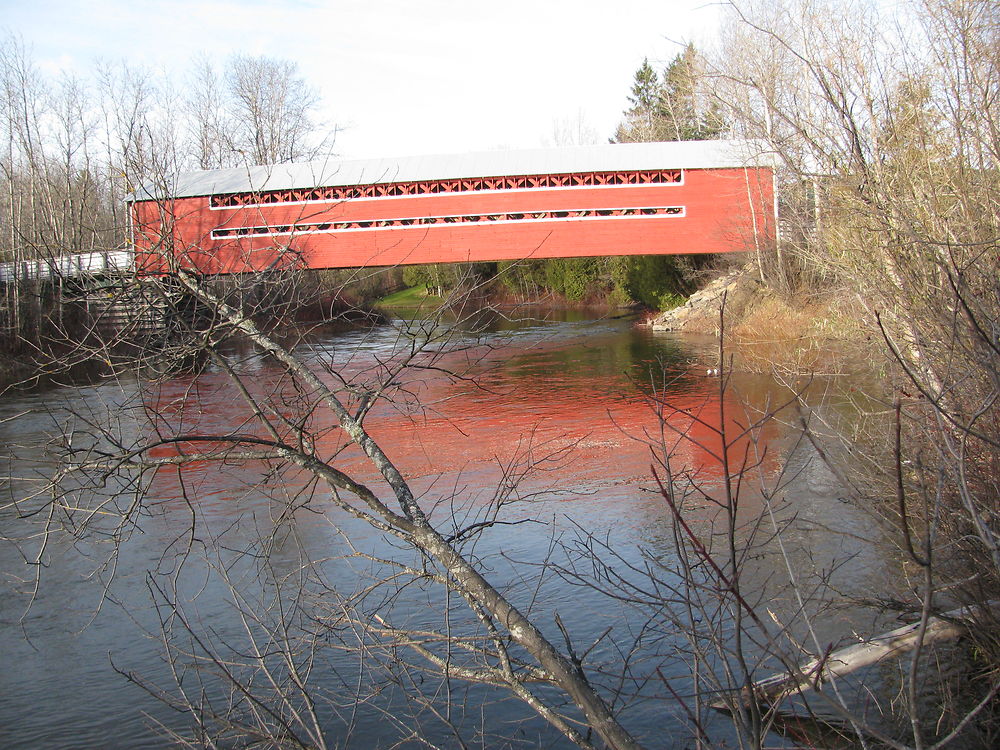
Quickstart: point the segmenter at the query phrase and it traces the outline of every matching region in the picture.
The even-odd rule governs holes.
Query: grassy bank
[[[425,283],[411,287],[407,287],[376,300],[374,304],[378,308],[408,309],[433,308],[439,306],[444,303],[444,299],[430,293]]]
[[[870,338],[865,332],[865,326],[856,311],[844,305],[842,299],[803,291],[787,296],[763,289],[739,316],[729,322],[728,344],[744,368],[754,371],[778,370],[799,374],[828,374],[872,368],[877,354],[870,345]]]
[[[783,294],[759,282],[754,269],[749,266],[723,275],[705,285],[680,306],[653,317],[648,323],[654,328],[696,334],[717,336],[724,328],[726,336],[726,348],[740,369],[758,372],[775,371],[797,374],[830,373],[871,369],[880,357],[871,343],[870,324],[856,305],[850,304],[843,295],[806,288]],[[725,299],[725,319],[723,325],[719,315]]]

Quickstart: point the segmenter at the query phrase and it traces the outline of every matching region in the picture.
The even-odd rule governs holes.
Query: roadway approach
[[[776,234],[775,158],[758,141],[718,140],[604,145],[346,161],[326,159],[320,161],[181,173],[144,187],[129,197],[136,270],[140,273],[164,273],[179,268],[203,274],[250,273],[292,265],[313,269],[372,267],[414,264],[642,254],[687,254],[744,252],[772,244]]]

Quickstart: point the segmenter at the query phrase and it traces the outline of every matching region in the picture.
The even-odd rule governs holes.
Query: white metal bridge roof
[[[457,154],[382,158],[365,160],[339,160],[334,158],[305,162],[180,173],[161,184],[147,185],[134,193],[130,200],[148,200],[165,197],[184,197],[275,190],[480,177],[669,169],[694,169],[775,166],[775,156],[762,142],[750,140],[712,140],[599,145],[523,150],[498,150]]]

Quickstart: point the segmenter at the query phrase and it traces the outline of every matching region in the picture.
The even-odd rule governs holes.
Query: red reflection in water
[[[775,436],[775,426],[765,426],[754,446],[745,432],[751,417],[732,399],[722,403],[716,378],[688,376],[684,389],[666,396],[660,406],[636,391],[622,376],[547,367],[527,375],[493,371],[487,391],[467,382],[456,382],[416,372],[406,384],[419,393],[423,408],[410,411],[382,403],[370,414],[366,423],[371,435],[428,501],[456,490],[489,490],[501,481],[506,470],[533,468],[525,483],[530,489],[591,490],[608,485],[650,484],[653,466],[669,451],[673,472],[695,471],[701,481],[711,485],[722,480],[723,428],[730,443],[728,454],[732,472],[755,455],[755,449]],[[199,378],[198,398],[177,413],[178,396],[190,392],[191,384],[179,379],[159,391],[149,407],[163,415],[161,428],[179,433],[266,435],[236,392],[219,374]],[[333,465],[378,486],[373,469],[357,447],[348,445],[331,411],[320,408],[309,421],[317,456],[334,457]],[[161,496],[176,496],[181,479],[224,493],[238,473],[231,464],[219,477],[207,476],[212,469],[200,460],[159,475],[156,490]],[[289,418],[304,404],[288,397],[294,393],[276,372],[265,371],[251,383],[256,394],[272,396]],[[160,445],[152,454],[161,457],[197,453],[221,454],[235,449],[230,443],[209,442]],[[281,482],[303,486],[303,474],[283,474]],[[260,479],[260,471],[247,471],[246,484]]]
[[[718,395],[686,395],[670,400],[662,415],[667,425],[662,429],[655,405],[640,397],[614,398],[596,388],[590,393],[573,392],[566,398],[539,401],[534,394],[519,389],[502,395],[450,401],[441,414],[408,420],[381,414],[371,426],[372,435],[386,445],[407,476],[477,470],[490,474],[490,468],[507,461],[520,451],[541,462],[547,454],[565,454],[557,472],[571,484],[598,482],[628,482],[649,479],[655,451],[669,450],[674,468],[696,471],[708,481],[722,476],[722,420],[730,441],[743,432],[744,425],[734,415],[742,413],[732,404],[723,411]],[[730,462],[741,462],[749,443],[744,438],[729,446]]]

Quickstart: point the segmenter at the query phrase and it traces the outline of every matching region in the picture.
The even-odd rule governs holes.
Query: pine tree
[[[619,143],[663,140],[657,136],[660,116],[661,85],[655,70],[650,66],[648,59],[644,59],[642,66],[636,71],[630,95],[628,99],[632,106],[624,114],[625,120],[618,126],[614,140]]]
[[[704,76],[703,63],[700,55],[692,44],[688,44],[684,51],[676,56],[667,67],[664,73],[659,104],[659,116],[665,121],[661,129],[668,132],[671,140],[703,140],[717,137],[726,129],[720,113],[705,91],[703,84]]]
[[[725,132],[725,126],[717,106],[712,102],[705,89],[702,59],[694,45],[690,44],[673,59],[663,72],[662,82],[646,59],[636,72],[629,101],[632,106],[624,114],[624,119],[617,129],[614,141],[619,143],[676,140],[699,140],[715,138]]]

